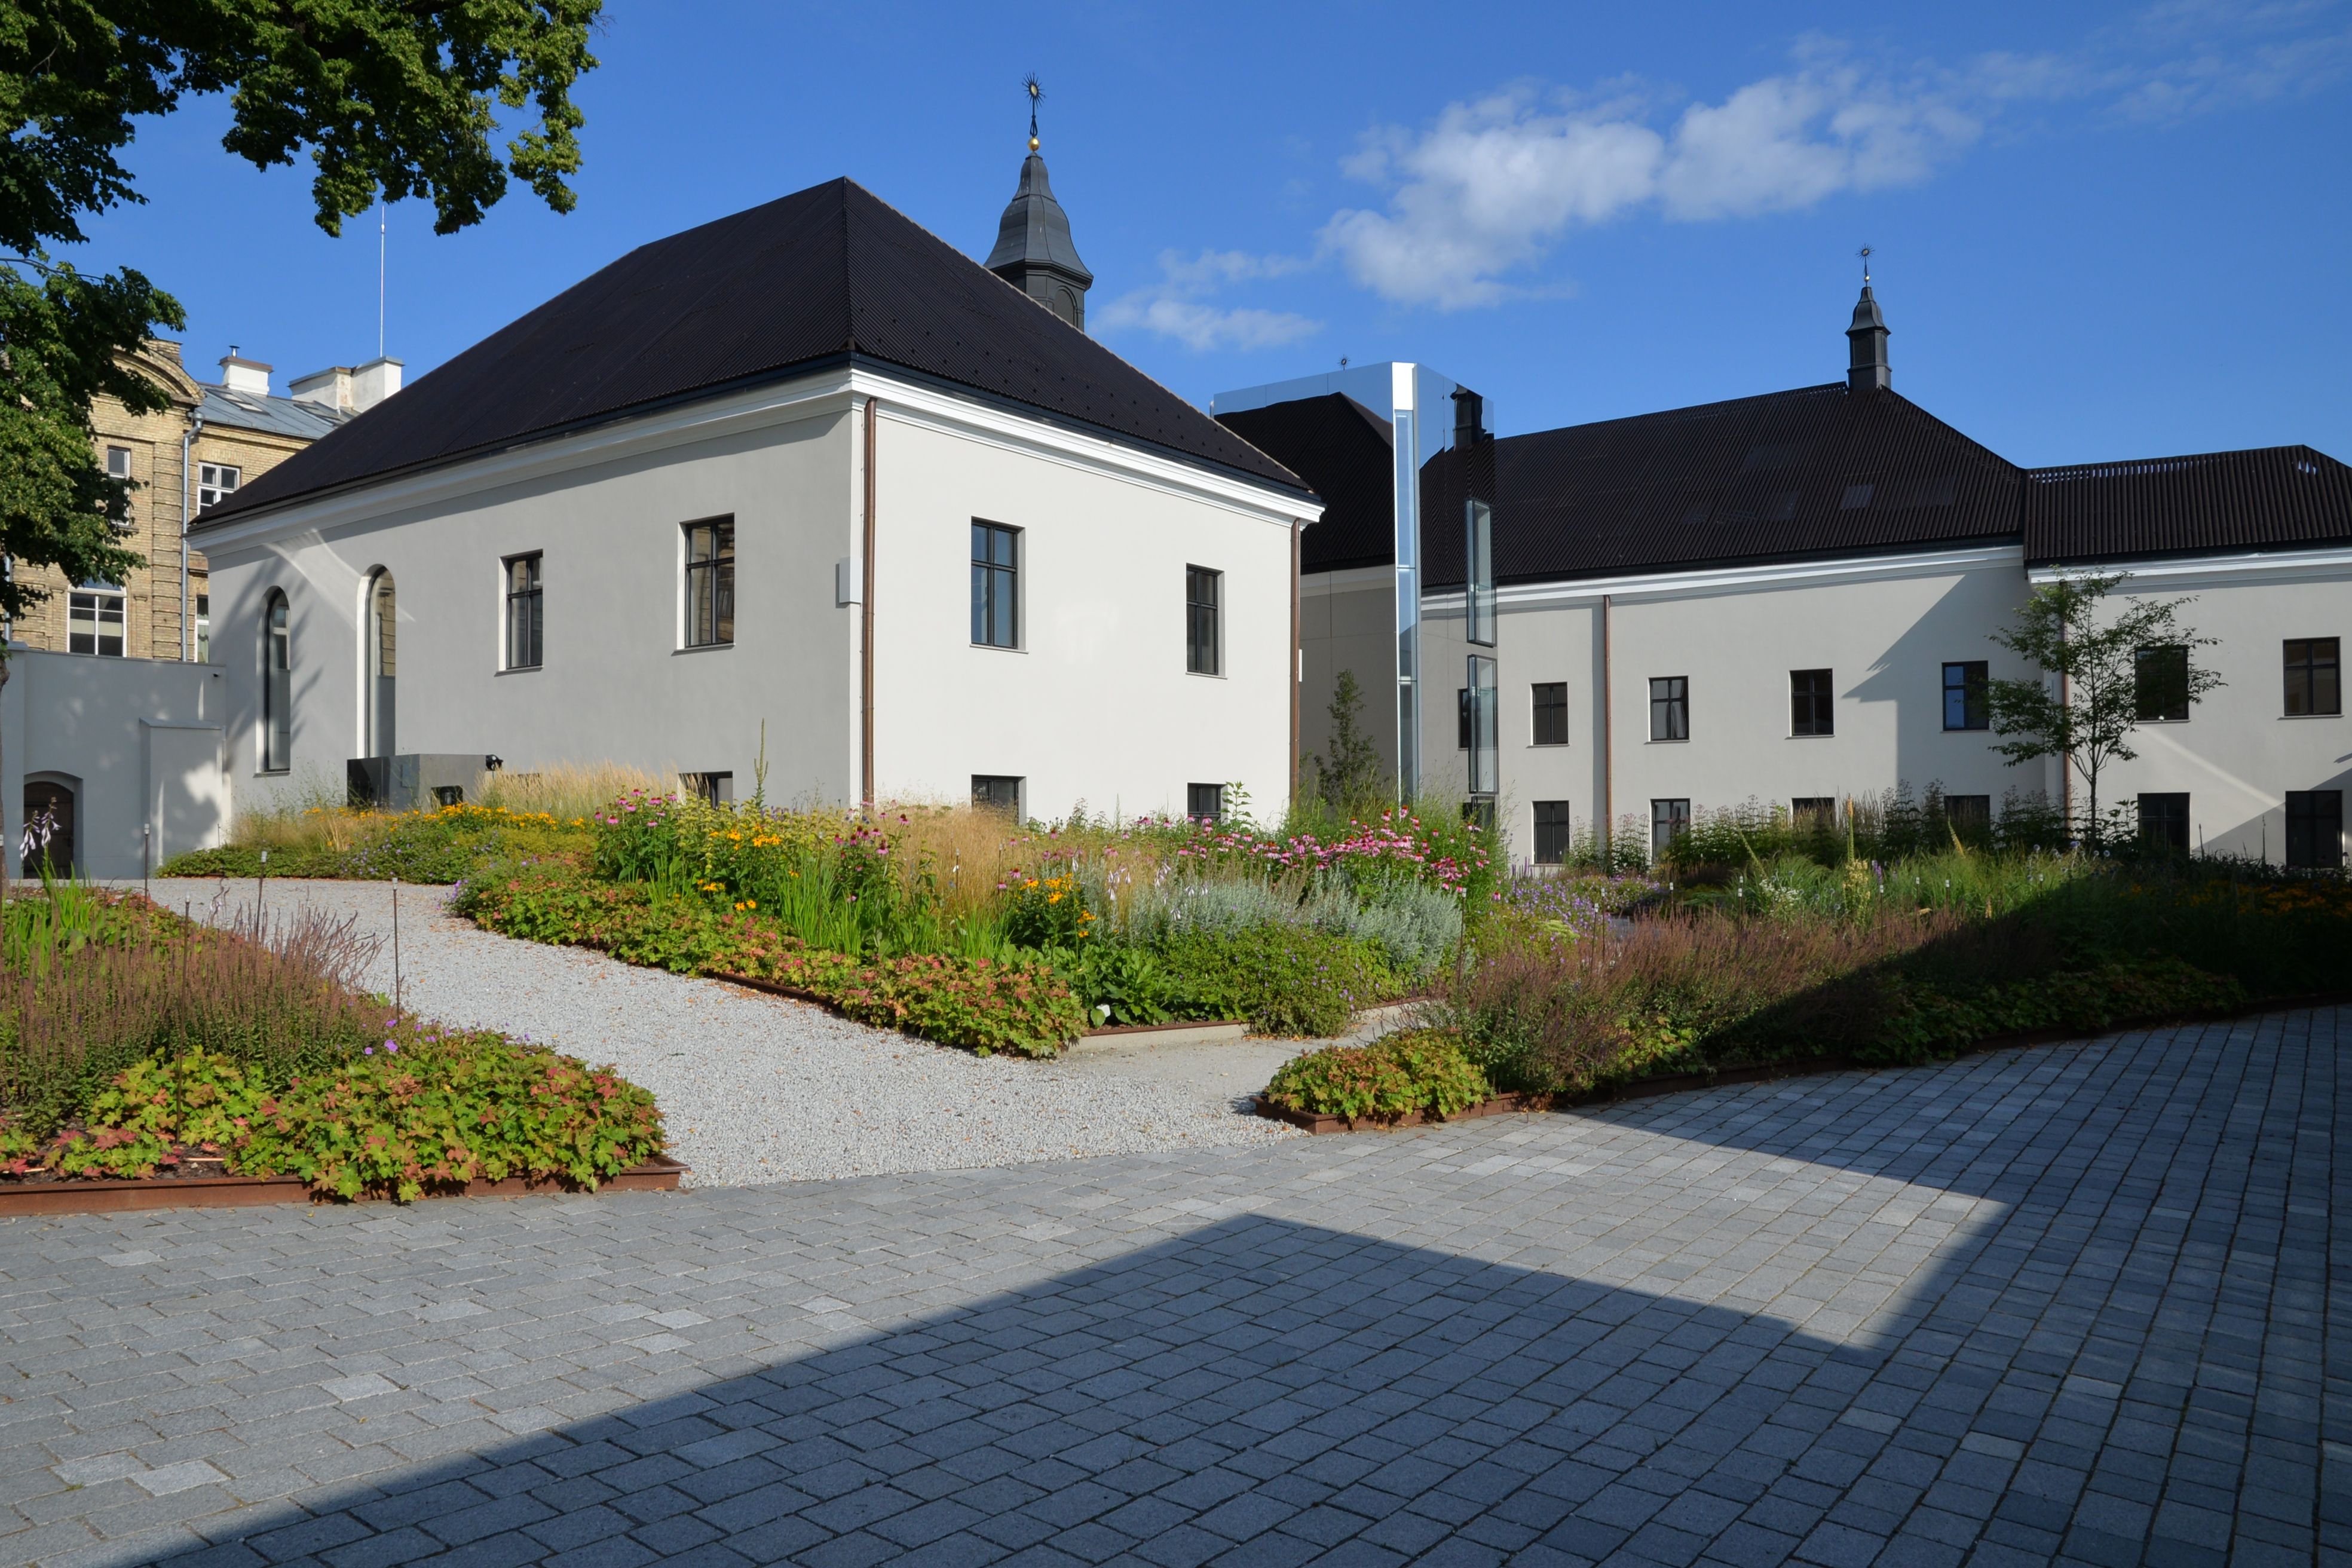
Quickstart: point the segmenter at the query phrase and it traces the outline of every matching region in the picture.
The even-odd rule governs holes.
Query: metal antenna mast
[[[386,238],[385,202],[380,194],[379,208],[379,358],[383,358],[385,339],[384,325]]]

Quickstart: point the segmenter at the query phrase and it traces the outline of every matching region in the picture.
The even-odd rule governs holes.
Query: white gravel
[[[666,1115],[672,1153],[694,1168],[688,1185],[735,1185],[1269,1142],[1298,1133],[1238,1110],[1233,1101],[1297,1047],[1255,1040],[1178,1054],[1081,1051],[1056,1062],[987,1058],[848,1022],[816,1007],[709,981],[629,966],[593,952],[504,939],[441,910],[446,889],[404,886],[400,892],[401,985],[405,1006],[423,1016],[525,1037],[598,1064],[610,1063],[655,1093]],[[390,936],[393,897],[388,884],[271,879],[265,899],[273,913],[303,903],[359,919],[362,930]],[[152,885],[157,901],[215,920],[253,903],[253,880],[159,879]],[[388,942],[367,981],[389,996],[394,984]]]

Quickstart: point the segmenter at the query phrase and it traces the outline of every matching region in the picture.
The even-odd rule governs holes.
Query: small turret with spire
[[[1016,191],[1000,220],[999,237],[984,265],[1082,331],[1085,325],[1085,297],[1094,279],[1076,253],[1066,216],[1052,192],[1040,150],[1036,111],[1043,91],[1034,74],[1023,84],[1031,102],[1028,152],[1021,170]]]
[[[1864,266],[1862,290],[1847,333],[1850,342],[1849,390],[1855,392],[1891,389],[1891,368],[1888,354],[1889,331],[1873,292],[1868,260],[1873,249],[1865,246],[1860,252]]]

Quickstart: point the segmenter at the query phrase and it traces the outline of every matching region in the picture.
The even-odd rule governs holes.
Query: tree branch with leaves
[[[2192,600],[2127,600],[2109,617],[2104,608],[2128,574],[2079,574],[2036,586],[2008,627],[1991,634],[1991,640],[2040,671],[2030,679],[1990,679],[1987,699],[1992,730],[2009,739],[1993,748],[2013,765],[2056,756],[2085,783],[2088,812],[2081,837],[2095,847],[2101,841],[2100,779],[2108,766],[2137,759],[2130,742],[2139,724],[2163,713],[2181,713],[2223,682],[2218,673],[2196,665],[2192,649],[2217,643],[2182,624],[2179,611]]]
[[[82,219],[142,198],[120,159],[142,119],[171,113],[187,96],[227,92],[233,117],[225,149],[264,169],[310,152],[317,224],[330,235],[380,199],[432,201],[440,234],[476,224],[518,178],[556,212],[572,210],[583,116],[570,97],[576,80],[598,63],[587,50],[601,0],[0,0],[0,612],[14,621],[46,596],[32,573],[53,567],[73,582],[121,581],[143,561],[121,542],[131,486],[99,468],[91,402],[110,395],[136,414],[168,408],[167,391],[131,363],[156,331],[185,327],[181,304],[135,269],[93,276],[51,260],[47,246],[84,242]],[[520,126],[499,149],[501,110]]]

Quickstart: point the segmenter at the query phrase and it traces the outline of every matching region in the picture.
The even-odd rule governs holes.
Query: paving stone
[[[1382,1134],[773,1187],[572,1198],[63,1217],[0,1227],[0,1357],[23,1376],[0,1415],[0,1560],[371,1568],[434,1554],[447,1564],[1018,1563],[1601,1563],[2303,1562],[2352,1546],[2352,1413],[2324,1363],[2352,1239],[2336,1223],[2336,1146],[2352,1129],[2352,1097],[2336,1085],[2346,1012],[2322,1009],[1865,1074],[1838,1075]]]

